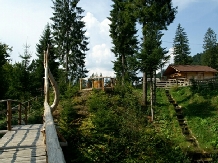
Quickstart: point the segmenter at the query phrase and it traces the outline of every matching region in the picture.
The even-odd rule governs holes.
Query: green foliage
[[[134,0],[135,8],[134,12],[139,23],[143,25],[142,30],[143,35],[143,39],[142,48],[140,53],[137,58],[139,59],[140,70],[143,72],[149,72],[149,73],[158,68],[162,63],[162,62],[166,62],[168,58],[168,57],[164,55],[167,53],[165,49],[161,47],[161,38],[163,34],[162,34],[161,30],[165,30],[170,23],[172,23],[175,18],[176,10],[176,8],[173,8],[171,0],[159,1],[154,0],[148,1]]]
[[[53,17],[51,18],[52,22],[52,26],[54,39],[54,44],[57,48],[56,49],[56,53],[60,62],[60,64],[65,70],[65,84],[67,81],[74,82],[78,82],[79,78],[87,77],[86,76],[87,71],[85,67],[85,59],[86,55],[85,52],[89,50],[87,47],[88,43],[88,39],[85,35],[85,29],[84,31],[85,23],[81,19],[84,17],[80,15],[85,11],[80,7],[78,7],[78,0],[67,0],[69,1],[61,0],[54,0],[53,3],[54,6],[52,7],[54,11],[53,13]]]
[[[174,64],[179,65],[187,65],[191,63],[192,61],[191,55],[190,57],[189,55],[190,53],[189,42],[186,32],[185,33],[184,28],[181,27],[181,24],[178,24],[178,25],[175,36],[173,43],[174,50],[173,53],[175,57],[174,58]]]
[[[9,46],[5,44],[0,42],[0,91],[1,89],[0,94],[0,99],[6,98],[5,97],[5,95],[9,86],[7,82],[8,74],[6,69],[5,68],[6,66],[4,65],[8,65],[8,61],[10,56],[9,57],[9,53],[13,50]]]
[[[203,60],[203,64],[211,67],[215,69],[218,69],[218,67],[217,63],[218,59],[217,54],[218,54],[217,47],[217,40],[215,32],[210,28],[208,28],[207,32],[205,34],[204,39],[204,43],[203,45],[204,51],[202,56]]]
[[[179,88],[177,91],[171,90],[172,95],[179,105],[183,106],[182,107],[188,123],[188,125],[194,135],[197,139],[199,143],[201,148],[202,148],[206,151],[210,152],[217,148],[217,136],[218,132],[217,130],[218,122],[217,124],[218,113],[217,115],[218,105],[217,100],[218,92],[217,90],[213,90],[209,91],[208,90],[196,91],[193,92],[191,88],[187,87],[185,88]]]
[[[78,93],[79,89],[79,84],[72,86],[68,85],[70,86],[66,86],[66,90],[63,94],[62,92],[64,98],[70,99],[71,98],[76,94]]]
[[[61,118],[59,122],[60,127],[63,134],[66,138],[70,137],[74,132],[74,131],[71,125],[72,125],[72,121],[75,120],[76,117],[76,113],[74,109],[73,110],[73,106],[72,101],[68,100],[62,103],[62,107],[64,108],[61,112]]]
[[[43,104],[43,98],[39,98],[38,101],[32,101],[31,104],[31,109],[29,114],[28,115],[28,124],[42,124],[43,122],[43,115],[44,111]]]
[[[132,81],[132,80],[136,75],[136,52],[138,48],[137,45],[138,43],[136,33],[137,35],[136,24],[136,19],[132,11],[133,10],[132,6],[133,2],[132,0],[126,1],[113,0],[114,4],[112,6],[112,10],[110,11],[110,15],[109,20],[111,21],[110,28],[110,35],[112,39],[112,42],[114,45],[111,50],[115,54],[116,60],[112,63],[114,63],[114,67],[113,68],[116,73],[117,79],[123,82],[128,81]]]
[[[34,60],[32,62],[29,68],[31,72],[30,77],[32,88],[32,90],[34,95],[38,95],[42,92],[38,91],[44,89],[44,51],[46,51],[49,44],[49,63],[48,61],[49,68],[56,81],[58,81],[58,66],[59,66],[58,62],[54,61],[58,58],[57,57],[55,53],[55,50],[51,33],[50,25],[48,24],[47,24],[39,40],[39,42],[40,43],[36,44],[37,58]]]
[[[166,97],[163,91],[158,91],[158,105],[155,109],[155,112],[157,123],[151,124],[147,122],[146,110],[143,110],[140,105],[142,92],[133,88],[129,85],[121,86],[116,86],[114,92],[106,93],[100,90],[95,90],[90,93],[89,96],[75,97],[73,101],[66,99],[62,106],[63,108],[61,113],[60,124],[61,130],[68,142],[69,146],[65,153],[70,162],[149,162],[147,163],[154,162],[160,163],[171,162],[189,162],[187,157],[182,152],[182,141],[184,141],[178,126],[172,125],[176,120],[173,110],[166,102]],[[85,118],[77,113],[77,109],[81,110],[87,108],[89,113]],[[75,125],[80,121],[80,125]],[[79,100],[78,98],[82,98],[84,100]]]
[[[203,65],[202,61],[202,57],[203,53],[198,53],[192,57],[192,61],[191,65]]]

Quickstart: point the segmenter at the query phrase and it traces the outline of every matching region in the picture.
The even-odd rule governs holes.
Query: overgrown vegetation
[[[184,137],[183,137],[176,121],[174,110],[167,101],[164,90],[158,90],[158,103],[155,109],[155,122],[150,124],[147,114],[147,109],[141,108],[141,90],[136,90],[130,86],[117,86],[113,92],[107,93],[97,90],[89,93],[85,92],[80,96],[75,96],[71,99],[62,101],[62,110],[59,124],[61,128],[61,132],[68,141],[69,145],[64,151],[67,162],[150,162],[164,162],[189,162],[188,157],[182,152],[182,148],[185,149],[188,145],[184,143]]]

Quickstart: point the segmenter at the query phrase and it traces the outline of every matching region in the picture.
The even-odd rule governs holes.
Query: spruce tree
[[[8,83],[9,83],[6,79],[7,73],[5,72],[4,65],[8,63],[10,55],[9,54],[12,50],[13,49],[6,44],[0,42],[0,91],[1,89],[0,94],[0,99],[6,98],[6,96],[5,96],[8,89]]]
[[[155,48],[151,49],[150,50],[149,40],[153,40],[156,36],[158,38],[161,36],[160,31],[162,30],[166,30],[168,25],[173,22],[175,18],[176,10],[178,8],[173,8],[172,4],[172,0],[145,0],[147,1],[139,0],[134,0],[133,6],[134,5],[135,7],[134,12],[138,21],[142,26],[142,32],[143,36],[142,41],[143,41],[140,54],[138,58],[142,61],[139,63],[140,67],[140,69],[143,73],[143,104],[146,105],[147,99],[147,73],[151,73],[150,70],[154,68],[154,70],[159,66],[157,65],[152,65],[152,68],[148,63],[152,62],[153,58],[152,56],[154,56],[151,51],[157,51],[154,49],[157,49],[164,58],[160,58],[159,62],[155,62],[157,63],[161,63],[161,60],[165,61],[164,51],[160,52],[161,49],[158,42],[161,41],[157,39],[156,43],[157,43]],[[148,37],[153,36],[150,38]]]
[[[30,79],[30,70],[29,68],[30,64],[30,60],[32,56],[31,52],[30,51],[30,45],[27,44],[27,42],[24,46],[24,51],[22,55],[18,56],[23,59],[22,60],[21,63],[16,63],[14,67],[14,75],[17,81],[18,84],[19,82],[17,89],[18,87],[18,93],[19,91],[20,95],[19,99],[24,99],[22,100],[29,99],[30,99],[32,89],[31,91],[32,86],[31,88],[32,83]]]
[[[66,82],[70,80],[73,82],[77,82],[80,77],[86,77],[86,73],[88,72],[85,67],[85,61],[86,53],[89,49],[87,47],[88,43],[88,39],[85,35],[85,29],[84,31],[85,23],[80,20],[84,17],[80,15],[85,11],[82,8],[77,6],[79,0],[54,0],[53,3],[54,6],[52,7],[54,11],[51,19],[53,22],[52,26],[54,39],[55,43],[55,46],[57,46],[57,54],[59,58],[61,65],[65,68]]]
[[[192,60],[191,56],[189,56],[190,53],[189,42],[186,32],[185,33],[184,28],[181,27],[181,24],[178,24],[176,31],[175,36],[173,43],[174,51],[173,50],[174,60],[174,64],[179,65],[186,65],[191,64]]]
[[[203,53],[198,53],[192,57],[192,65],[202,65],[202,57]]]
[[[203,64],[209,66],[213,68],[218,69],[218,63],[217,65],[218,60],[218,56],[217,41],[216,35],[214,31],[210,28],[209,27],[206,33],[205,32],[203,47],[204,51],[203,54],[202,58],[203,56]]]
[[[112,42],[114,45],[111,50],[115,55],[116,59],[114,62],[114,70],[118,79],[121,79],[122,83],[123,85],[125,81],[130,81],[134,78],[136,69],[135,64],[136,59],[135,54],[136,54],[137,46],[138,43],[136,35],[137,31],[135,26],[136,20],[133,14],[131,14],[132,10],[131,6],[132,2],[132,0],[111,0],[115,3],[111,6],[114,8],[110,11],[110,15],[109,20],[111,21],[110,28],[110,35],[112,39]]]

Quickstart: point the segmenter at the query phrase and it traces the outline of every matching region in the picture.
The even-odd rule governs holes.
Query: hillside
[[[218,131],[218,120],[217,122],[218,116],[218,91],[216,90],[203,90],[196,92],[196,90],[192,90],[189,86],[185,88],[174,88],[170,91],[173,97],[177,103],[181,106],[184,113],[185,118],[190,129],[197,140],[201,149],[207,152],[213,153],[217,153],[218,145],[218,137],[217,139]]]
[[[173,108],[167,100],[164,90],[159,90],[158,93],[157,106],[155,110],[155,122],[151,123],[148,120],[148,110],[141,107],[141,91],[128,86],[129,87],[121,88],[117,87],[113,92],[106,93],[101,91],[97,91],[77,93],[72,99],[63,101],[61,105],[63,108],[60,117],[59,123],[62,133],[68,141],[69,145],[65,151],[66,158],[69,159],[68,162],[146,162],[175,162],[181,160],[189,163],[186,153],[181,152],[184,145],[184,139],[179,128],[174,115]]]

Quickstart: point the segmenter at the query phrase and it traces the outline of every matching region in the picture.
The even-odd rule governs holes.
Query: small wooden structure
[[[85,90],[100,89],[104,90],[109,89],[113,89],[115,84],[115,78],[109,77],[91,77],[89,78],[80,78],[80,90]]]
[[[163,75],[164,77],[165,75],[167,79],[173,79],[184,78],[188,80],[191,79],[196,79],[201,80],[206,79],[213,78],[218,71],[212,68],[207,66],[197,65],[169,65],[165,71]]]

